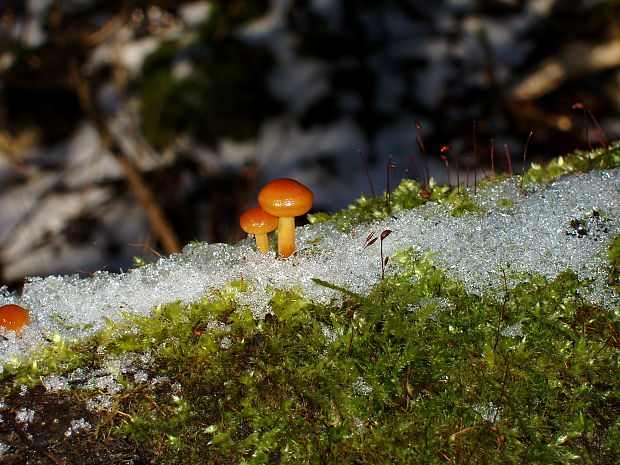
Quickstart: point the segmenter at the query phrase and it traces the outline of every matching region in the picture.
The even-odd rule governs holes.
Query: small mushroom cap
[[[265,234],[274,230],[278,224],[278,218],[264,211],[260,206],[256,206],[249,209],[240,216],[240,227],[246,232],[252,234]]]
[[[29,314],[28,310],[20,306],[13,304],[8,304],[0,307],[0,326],[10,330],[17,331],[23,326],[29,323]]]
[[[258,193],[258,202],[264,210],[272,215],[280,217],[293,217],[301,215],[307,212],[311,208],[314,198],[313,194],[307,187],[295,180],[286,178],[281,178],[270,182]]]

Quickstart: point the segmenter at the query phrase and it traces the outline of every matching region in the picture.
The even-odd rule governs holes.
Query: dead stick
[[[71,80],[75,89],[84,112],[89,116],[100,136],[102,145],[111,152],[123,170],[126,179],[132,191],[142,206],[157,237],[163,246],[167,254],[175,253],[181,251],[181,245],[173,229],[170,225],[155,197],[145,182],[139,171],[134,165],[123,153],[120,147],[110,134],[103,120],[94,108],[91,89],[88,83],[80,75],[78,64],[74,62],[71,68]]]

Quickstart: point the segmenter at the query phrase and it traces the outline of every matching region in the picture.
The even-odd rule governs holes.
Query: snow
[[[295,289],[307,298],[326,303],[340,299],[339,292],[315,284],[312,278],[320,278],[358,293],[368,293],[381,279],[379,243],[364,248],[365,239],[371,231],[378,235],[387,228],[393,232],[382,243],[385,257],[410,249],[420,253],[431,252],[435,263],[446,270],[450,278],[461,280],[470,293],[497,291],[499,299],[503,288],[503,273],[527,271],[552,279],[562,271],[573,270],[581,277],[594,280],[584,297],[610,307],[618,302],[618,298],[605,283],[606,252],[610,240],[620,232],[620,169],[565,177],[544,187],[529,187],[521,193],[520,178],[514,177],[478,190],[474,200],[486,210],[481,213],[469,213],[459,218],[452,216],[449,206],[430,203],[421,208],[405,211],[381,221],[358,226],[353,233],[343,233],[327,223],[297,227],[298,252],[288,259],[276,260],[274,252],[262,254],[254,250],[252,236],[235,245],[199,243],[186,246],[183,252],[126,273],[97,272],[90,278],[67,276],[32,277],[26,284],[20,296],[2,288],[0,304],[15,303],[31,310],[31,320],[20,337],[8,330],[0,344],[0,361],[6,361],[50,340],[82,338],[102,329],[107,319],[118,320],[126,314],[150,315],[161,304],[174,301],[195,302],[220,290],[233,281],[243,279],[248,285],[237,296],[239,306],[251,309],[257,319],[270,312],[269,302],[275,289]],[[128,361],[110,361],[100,377],[91,378],[94,387],[113,388],[110,373],[126,373]],[[45,386],[51,391],[65,384],[63,380],[50,377]],[[398,272],[397,265],[388,263],[385,275]],[[580,221],[586,233],[572,227]],[[228,328],[212,327],[223,332]]]
[[[477,412],[487,423],[493,424],[498,421],[500,417],[499,413],[501,412],[502,408],[494,405],[492,401],[487,405],[482,405],[478,404],[473,406],[473,410]]]
[[[75,433],[78,433],[82,431],[88,431],[91,429],[92,425],[87,421],[83,418],[71,420],[71,425],[65,432],[65,437],[69,437]]]
[[[22,408],[16,413],[15,418],[18,423],[29,423],[33,421],[35,415],[35,411],[31,409],[23,408]]]

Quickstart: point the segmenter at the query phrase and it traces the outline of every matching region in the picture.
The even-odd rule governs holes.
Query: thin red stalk
[[[504,145],[504,150],[506,157],[508,166],[509,174],[512,175],[512,166],[510,153],[507,144]]]
[[[508,285],[506,273],[505,269],[502,266],[501,270],[503,279],[504,290],[503,297],[503,301],[499,311],[498,312],[498,316],[495,341],[493,348],[493,352],[495,352],[499,339],[500,334],[501,322],[505,320],[506,316],[506,310],[508,299]]]
[[[450,172],[449,167],[449,163],[447,157],[443,155],[441,155],[442,160],[443,159],[446,170],[447,180],[448,186],[451,186]]]
[[[596,127],[598,131],[599,135],[599,142],[603,145],[601,146],[606,147],[608,146],[608,142],[605,134],[603,130],[594,116],[592,112],[588,108],[587,112],[589,116],[590,116]]]
[[[526,165],[526,159],[527,151],[531,138],[533,134],[533,131],[530,131],[524,148],[523,155],[523,162],[521,179],[520,188],[520,193],[522,196],[523,192],[523,184]]]
[[[492,137],[490,142],[491,144],[491,176],[493,176],[495,175],[494,162],[494,141]]]
[[[410,165],[410,171],[412,171],[412,179],[417,180],[418,175],[418,171],[416,167],[415,159],[414,155],[410,155],[409,157]]]
[[[361,150],[357,150],[363,163],[368,180],[370,185],[372,196],[375,197],[375,193],[372,181],[370,176],[367,162],[362,153]]]
[[[424,169],[425,181],[424,185],[426,186],[428,183],[430,178],[430,174],[428,166],[426,152],[423,140],[421,134],[420,136],[421,125],[418,121],[414,121],[414,125],[416,129],[416,139],[421,155],[423,161]]]
[[[386,177],[387,175],[386,190],[386,204],[387,210],[389,215],[391,215],[391,202],[390,171],[391,169],[396,168],[396,164],[394,164],[392,160],[393,158],[392,154],[390,154],[389,159],[389,161],[387,165],[387,170]]]
[[[578,102],[574,104],[573,104],[571,108],[574,109],[581,109],[583,113],[583,119],[585,131],[585,134],[588,147],[589,150],[592,150],[591,142],[590,138],[588,125],[585,106],[582,103]]]
[[[458,153],[455,153],[456,166],[457,184],[457,194],[460,194],[460,172],[459,161],[459,157]]]
[[[444,162],[445,168],[446,166],[447,179],[448,185],[451,186],[451,181],[450,177],[449,164],[448,159],[446,155],[443,155],[447,152],[451,151],[452,149],[449,145],[445,145],[440,148],[440,157]]]
[[[474,162],[474,195],[476,195],[477,189],[477,151],[476,130],[476,122],[474,119],[473,124],[473,140]]]
[[[467,161],[466,174],[466,180],[465,187],[468,188],[469,186],[469,178],[470,174],[469,163],[470,159],[468,155],[467,157]]]
[[[381,233],[380,238],[380,249],[381,265],[381,269],[382,273],[381,277],[382,281],[384,279],[385,271],[385,267],[387,263],[387,256],[384,260],[383,249],[383,247],[382,247],[384,239],[391,234],[392,231],[386,229]]]

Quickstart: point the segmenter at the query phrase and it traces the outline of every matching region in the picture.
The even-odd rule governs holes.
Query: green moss
[[[524,183],[536,182],[537,183],[547,183],[554,180],[563,175],[574,173],[585,173],[596,169],[600,170],[616,168],[620,166],[620,141],[615,141],[607,147],[598,148],[591,151],[576,151],[569,155],[557,157],[543,167],[532,163],[532,168],[525,173]]]
[[[609,272],[610,276],[610,284],[620,289],[620,235],[611,242],[609,249],[609,253],[608,257],[610,264],[610,268]]]
[[[503,207],[508,208],[512,207],[516,205],[515,202],[511,201],[503,198],[499,200],[500,205]]]
[[[474,212],[482,212],[485,210],[479,206],[475,203],[475,199],[467,192],[458,192],[452,191],[450,196],[447,199],[450,203],[452,207],[451,215],[455,217],[460,217],[467,213]]]
[[[176,303],[159,307],[152,317],[135,317],[124,332],[118,323],[86,344],[77,345],[80,354],[56,346],[53,358],[68,361],[62,368],[58,363],[43,370],[22,366],[19,384],[27,373],[31,383],[51,371],[69,371],[77,366],[98,367],[106,357],[147,352],[154,354],[153,375],[166,377],[156,390],[125,380],[126,391],[114,398],[113,434],[131,438],[155,449],[162,463],[365,463],[370,464],[467,462],[472,463],[566,463],[569,459],[589,463],[607,463],[619,447],[618,420],[612,406],[620,404],[616,392],[618,363],[614,314],[584,301],[579,294],[581,283],[575,275],[566,272],[553,281],[530,275],[514,288],[499,295],[469,296],[459,283],[449,281],[430,257],[406,252],[393,257],[402,269],[398,275],[384,279],[368,297],[342,290],[346,301],[340,306],[324,306],[299,297],[294,291],[277,291],[271,303],[273,314],[264,320],[254,320],[250,311],[237,308],[234,297],[242,282],[222,291],[218,298],[191,305]],[[226,329],[206,330],[213,321],[224,324]],[[138,324],[141,331],[128,330]]]
[[[340,308],[329,308],[308,302],[289,292],[278,292],[273,301],[274,316],[261,323],[248,318],[230,319],[232,347],[215,351],[195,340],[186,351],[181,343],[173,350],[160,352],[166,374],[183,385],[181,394],[163,400],[166,414],[153,421],[150,410],[135,407],[135,401],[118,407],[135,419],[120,426],[120,432],[167,444],[166,450],[172,457],[185,450],[188,463],[204,463],[216,457],[227,462],[267,463],[277,457],[281,463],[392,463],[409,459],[421,463],[443,463],[438,451],[455,460],[470,455],[472,463],[520,463],[524,460],[558,464],[572,456],[587,460],[613,453],[614,444],[607,439],[614,421],[606,406],[613,396],[611,372],[617,351],[607,344],[609,314],[579,301],[577,277],[566,273],[551,283],[537,276],[511,290],[504,306],[494,298],[467,296],[460,285],[449,282],[430,262],[404,255],[399,258],[404,267],[402,276],[384,281],[367,299],[353,299]],[[504,337],[500,331],[516,323],[521,324],[526,337]],[[491,403],[502,408],[493,421],[484,420],[479,412]],[[448,301],[450,306],[439,311],[428,299]],[[412,276],[424,276],[424,283],[412,283]],[[178,307],[173,306],[164,312],[176,314]],[[195,428],[198,422],[209,434]],[[166,319],[165,327],[178,319]]]
[[[619,328],[617,313],[585,301],[581,295],[588,284],[567,271],[553,280],[525,273],[512,276],[508,268],[501,271],[503,277],[519,282],[510,291],[499,281],[496,294],[472,295],[435,265],[432,254],[419,255],[409,251],[391,256],[391,263],[400,272],[381,281],[369,295],[362,295],[318,279],[313,282],[342,293],[342,303],[325,305],[305,299],[293,290],[275,290],[270,304],[272,313],[263,320],[255,320],[250,309],[238,306],[237,296],[253,284],[242,281],[232,283],[210,299],[190,305],[178,302],[159,306],[150,318],[127,315],[126,322],[109,322],[106,328],[89,339],[75,344],[50,334],[56,343],[4,367],[1,392],[14,395],[21,385],[35,386],[51,373],[68,374],[78,368],[101,369],[119,357],[149,354],[153,361],[144,369],[157,383],[140,382],[120,372],[113,374],[124,390],[111,396],[112,406],[99,413],[97,428],[72,439],[74,450],[81,441],[96,440],[101,436],[139,442],[163,464],[266,463],[382,464],[403,463],[437,464],[612,463],[620,446],[619,394]],[[391,196],[392,212],[431,201],[445,202],[456,214],[477,209],[470,195],[430,185],[430,197],[421,197],[419,184],[406,180]],[[388,214],[384,198],[362,199],[357,206],[326,219],[340,225],[377,219]],[[616,238],[609,247],[610,283],[617,286],[620,269],[620,238]],[[74,386],[75,396],[86,401],[102,394],[96,389]],[[574,219],[573,230],[591,227],[594,216]]]

